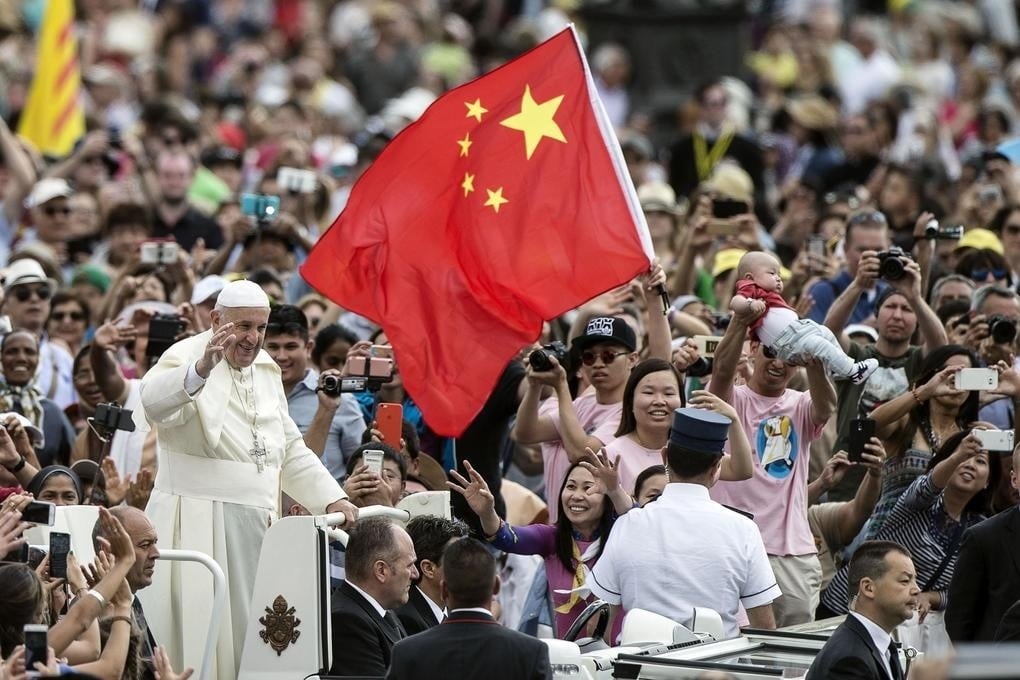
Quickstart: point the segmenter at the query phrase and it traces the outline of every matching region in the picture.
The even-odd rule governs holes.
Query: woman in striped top
[[[982,449],[980,441],[967,429],[948,438],[928,465],[927,473],[917,478],[899,498],[877,538],[898,542],[910,551],[917,573],[917,582],[922,591],[918,599],[918,609],[921,619],[931,610],[943,610],[947,602],[947,592],[952,577],[963,531],[986,518],[1001,472],[997,461],[990,461],[988,452]],[[817,618],[825,618],[847,613],[849,599],[846,564],[843,566],[822,595]]]

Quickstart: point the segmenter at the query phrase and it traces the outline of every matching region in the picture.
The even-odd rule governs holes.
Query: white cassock
[[[156,426],[159,446],[157,475],[146,513],[157,530],[159,546],[199,551],[215,558],[227,577],[229,606],[223,618],[213,678],[235,680],[239,666],[262,541],[269,524],[278,517],[281,489],[313,513],[323,514],[327,505],[347,496],[309,447],[289,415],[279,368],[266,352],[261,350],[252,366],[238,371],[223,360],[214,367],[204,386],[192,397],[185,389],[186,372],[202,355],[213,333],[209,331],[172,345],[142,380],[142,402],[147,420]],[[158,644],[167,646],[175,668],[200,667],[212,604],[212,578],[204,567],[193,563],[157,562],[152,586],[138,592],[149,625]],[[254,400],[255,426],[266,452],[262,473],[253,455],[252,400]]]

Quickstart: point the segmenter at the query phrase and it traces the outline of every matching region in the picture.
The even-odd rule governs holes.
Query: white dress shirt
[[[372,596],[349,580],[346,580],[347,584],[351,586],[354,590],[365,598],[373,607],[377,612],[381,618],[386,618],[387,610],[380,605]]]
[[[429,606],[437,622],[442,622],[445,616],[446,616],[445,609],[441,607],[430,598],[422,589],[417,586],[415,587],[423,597]]]
[[[889,647],[892,641],[891,635],[870,619],[855,611],[848,612],[857,619],[865,628],[868,632],[880,656],[883,660],[885,670],[889,679],[893,678],[889,656]]]

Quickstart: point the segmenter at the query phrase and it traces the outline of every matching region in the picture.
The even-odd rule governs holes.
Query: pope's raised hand
[[[224,359],[225,353],[237,340],[233,332],[234,324],[229,322],[223,324],[218,328],[214,330],[202,356],[196,364],[196,370],[202,378],[208,378],[213,368]]]

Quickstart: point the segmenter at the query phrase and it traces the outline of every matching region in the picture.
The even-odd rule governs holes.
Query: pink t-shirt
[[[633,496],[636,480],[640,473],[649,467],[662,464],[661,448],[649,449],[644,447],[626,435],[615,439],[606,445],[606,450],[611,461],[619,457],[618,470],[620,484],[623,490]]]
[[[549,523],[554,525],[558,515],[559,497],[560,490],[571,464],[565,448],[559,439],[541,444],[544,463],[544,471],[546,494],[549,511]],[[572,402],[578,419],[585,432],[590,434],[605,423],[612,423],[613,431],[618,428],[622,410],[622,402],[611,404],[598,404],[594,387],[589,387]],[[560,426],[558,400],[551,397],[539,406],[539,417],[549,416],[559,433]]]
[[[814,424],[811,415],[811,399],[809,393],[788,389],[778,398],[764,397],[743,384],[733,389],[732,404],[741,418],[744,429],[751,443],[755,467],[753,479],[739,482],[719,482],[710,490],[713,500],[751,513],[761,532],[767,553],[774,556],[815,554],[817,550],[807,519],[807,490],[811,442],[820,436],[825,424]]]

